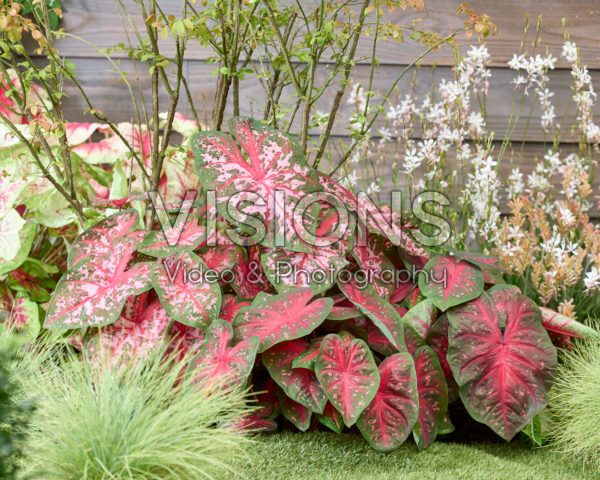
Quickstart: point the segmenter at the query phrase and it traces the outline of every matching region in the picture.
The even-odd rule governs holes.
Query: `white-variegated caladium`
[[[139,240],[128,237],[113,240],[112,248],[108,253],[98,256],[89,256],[79,261],[75,265],[59,282],[49,305],[45,323],[45,328],[70,329],[92,326],[96,327],[111,324],[117,319],[128,297],[142,293],[152,287],[150,276],[151,264],[146,262],[138,263],[129,267],[129,261],[139,245]]]
[[[289,290],[279,295],[269,295],[261,292],[256,297],[251,306],[242,308],[236,317],[234,323],[236,339],[241,339],[256,335],[260,338],[259,352],[263,352],[277,343],[302,337],[312,332],[322,323],[331,309],[333,303],[331,299],[313,299],[315,293],[309,288],[298,288]]]
[[[232,327],[227,321],[218,319],[214,321],[207,330],[203,343],[195,360],[199,370],[198,377],[198,382],[215,382],[219,384],[231,384],[244,386],[253,367],[258,347],[258,337],[251,337],[232,345],[233,333]]]

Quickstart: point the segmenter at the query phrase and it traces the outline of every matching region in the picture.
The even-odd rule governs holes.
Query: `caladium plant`
[[[536,305],[513,286],[497,283],[503,272],[493,257],[449,249],[442,252],[427,252],[412,241],[410,228],[400,224],[402,243],[395,245],[381,225],[368,225],[365,236],[359,233],[361,201],[329,177],[309,167],[292,137],[250,119],[238,118],[230,121],[230,132],[200,132],[192,138],[197,173],[205,192],[215,191],[216,220],[206,208],[193,208],[181,227],[164,230],[156,223],[144,229],[138,211],[130,208],[108,216],[78,236],[73,235],[67,270],[54,292],[45,317],[46,328],[83,329],[83,340],[100,337],[100,347],[127,352],[146,351],[158,342],[173,342],[173,348],[193,349],[197,356],[190,368],[201,382],[226,381],[250,390],[260,408],[236,424],[240,428],[271,430],[290,424],[299,429],[326,428],[338,433],[348,429],[360,431],[374,448],[389,452],[412,436],[420,449],[428,447],[437,437],[451,433],[454,408],[462,402],[473,418],[507,440],[513,438],[545,406],[557,349],[569,337],[597,338],[598,332],[569,318]],[[307,195],[318,195],[301,216],[308,239],[299,234],[296,208]],[[78,142],[97,127],[73,126],[70,136]],[[347,207],[348,221],[325,200],[328,194]],[[263,235],[252,235],[256,220],[267,221]],[[278,266],[302,270],[297,278],[285,275]],[[331,275],[322,282],[312,281],[319,270]],[[383,218],[396,218],[395,213],[383,208]],[[164,211],[175,226],[177,212]],[[335,232],[342,222],[347,228],[340,236]],[[186,198],[181,187],[176,197]],[[235,209],[227,202],[233,195]]]

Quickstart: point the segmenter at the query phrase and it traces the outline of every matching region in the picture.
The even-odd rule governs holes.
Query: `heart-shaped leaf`
[[[200,370],[198,377],[199,382],[211,382],[215,381],[244,386],[254,364],[258,347],[258,337],[251,337],[232,346],[233,331],[232,326],[224,320],[217,319],[211,324],[207,331],[202,345],[196,358],[196,362]]]
[[[325,406],[324,410],[322,414],[316,414],[317,419],[325,426],[332,430],[334,432],[340,434],[342,433],[344,426],[343,418],[340,412],[328,401]]]
[[[415,305],[402,316],[402,323],[406,326],[412,327],[418,335],[424,338],[426,337],[437,317],[437,309],[431,299],[428,298],[421,301]]]
[[[296,205],[304,195],[322,190],[317,181],[316,172],[306,164],[298,144],[290,137],[262,123],[238,116],[229,122],[230,135],[220,132],[202,132],[193,136],[191,142],[195,157],[197,173],[205,190],[216,191],[216,207],[223,217],[235,225],[252,224],[249,216],[259,217],[266,228],[266,234],[260,243],[274,248],[276,233],[282,233],[286,250],[305,251],[294,228],[293,213]],[[237,212],[238,219],[233,217],[232,210]]]
[[[542,306],[540,309],[542,313],[542,323],[545,329],[551,332],[568,337],[593,339],[597,340],[600,339],[600,333],[593,329],[571,318],[561,314],[551,309]]]
[[[240,310],[234,322],[236,339],[241,339],[256,335],[260,340],[259,352],[261,353],[279,342],[299,338],[310,333],[322,323],[331,309],[333,302],[328,298],[318,299],[311,302],[314,292],[309,288],[290,289],[279,295],[258,294],[250,307],[245,307]]]
[[[413,355],[417,380],[418,398],[419,405],[418,420],[415,426],[414,436],[419,449],[424,449],[431,445],[436,437],[440,426],[443,422],[448,406],[448,393],[445,378],[436,354],[429,346],[421,346]]]
[[[222,302],[221,309],[220,318],[225,320],[231,324],[232,324],[237,314],[241,308],[251,305],[251,302],[238,301],[235,295],[228,294],[223,297]]]
[[[198,256],[190,252],[181,252],[181,253],[164,261],[153,265],[151,275],[153,285],[163,305],[171,317],[181,323],[194,327],[206,328],[214,320],[218,318],[221,304],[221,290],[217,282],[211,281],[204,276],[207,268]]]
[[[488,293],[484,293],[478,298],[449,312],[448,317],[450,323],[449,336],[448,360],[460,389],[460,396],[472,417],[488,426],[506,440],[512,439],[548,402],[547,395],[553,370],[556,365],[556,350],[542,324],[542,317],[539,308],[529,299],[516,293],[506,303],[506,325],[501,329],[501,317]]]
[[[194,216],[190,214],[186,219],[181,220],[182,224],[180,228],[176,223],[174,227],[167,226],[164,230],[156,231],[151,231],[144,239],[139,250],[140,252],[153,257],[164,258],[172,256],[181,251],[193,252],[206,238],[206,228],[198,223]]]
[[[359,418],[357,424],[362,434],[377,451],[391,451],[403,443],[410,433],[417,420],[419,411],[416,375],[412,357],[407,353],[397,353],[387,358],[379,365],[380,385],[375,397]]]
[[[315,365],[316,359],[320,351],[320,346],[323,338],[317,338],[312,341],[306,350],[299,353],[294,359],[292,364],[293,368],[304,368],[315,371]]]
[[[308,344],[304,339],[297,339],[291,341],[280,343],[271,348],[262,354],[262,360],[270,375],[290,398],[318,413],[322,413],[327,399],[324,391],[313,371],[305,368],[293,368],[294,359],[300,354],[306,351]]]
[[[368,285],[361,289],[355,282],[344,283],[338,282],[339,287],[346,297],[360,309],[365,315],[369,317],[391,343],[400,351],[404,350],[403,331],[401,318],[394,307],[386,300],[377,295],[372,286]]]
[[[420,274],[418,282],[420,291],[433,301],[434,305],[443,311],[478,297],[484,290],[484,280],[481,270],[464,260],[458,260],[451,256],[439,256],[431,259]]]
[[[71,268],[81,261],[89,257],[103,256],[112,251],[113,247],[113,243],[116,239],[125,237],[137,239],[141,241],[147,233],[141,230],[136,230],[139,220],[139,216],[136,210],[128,209],[114,214],[97,223],[81,234],[75,242],[69,252],[68,261],[68,267]]]
[[[451,403],[459,398],[458,388],[454,376],[447,359],[448,345],[448,338],[449,322],[447,316],[444,314],[435,321],[430,330],[426,338],[426,343],[433,349],[437,356],[445,376],[448,389],[448,402]]]
[[[348,329],[358,337],[366,341],[371,349],[383,355],[388,356],[397,352],[398,350],[387,338],[377,326],[368,318],[362,315],[361,316],[350,320],[346,323]]]
[[[120,238],[114,240],[112,250],[104,256],[90,256],[78,262],[59,282],[49,305],[45,324],[45,328],[58,329],[70,329],[88,326],[101,326],[113,323],[119,316],[128,297],[139,294],[150,289],[152,285],[150,277],[151,263],[138,263],[127,269],[128,263],[139,244],[139,240],[132,238]]]
[[[348,427],[354,424],[364,409],[370,404],[378,389],[380,380],[379,373],[370,350],[366,343],[358,338],[345,343],[341,337],[335,334],[330,334],[323,339],[320,351],[315,364],[317,377],[324,388],[328,399],[342,414],[345,423]]]
[[[281,411],[285,418],[294,424],[300,431],[305,431],[310,427],[312,412],[310,409],[288,397],[282,390],[278,390],[278,396],[281,407]]]

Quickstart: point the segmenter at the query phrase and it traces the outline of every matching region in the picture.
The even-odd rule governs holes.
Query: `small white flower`
[[[586,274],[584,281],[585,286],[587,291],[594,289],[598,289],[600,286],[600,270],[594,265]]]
[[[566,41],[562,49],[562,55],[567,61],[572,62],[572,63],[577,61],[578,55],[577,47],[575,43],[574,42]]]

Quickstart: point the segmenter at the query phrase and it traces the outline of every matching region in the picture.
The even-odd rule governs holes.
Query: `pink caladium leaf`
[[[520,294],[521,290],[516,286],[504,284],[498,284],[486,291],[492,301],[499,315],[500,321],[500,327],[504,328],[506,324],[506,306],[509,299],[515,294]]]
[[[435,321],[426,337],[426,343],[433,349],[437,356],[445,376],[448,389],[448,402],[450,403],[458,399],[458,386],[454,378],[452,370],[447,360],[448,344],[448,336],[449,324],[447,316],[444,314]]]
[[[91,257],[96,257],[110,254],[113,250],[113,243],[116,239],[123,238],[130,238],[140,240],[145,236],[146,232],[142,230],[138,230],[139,218],[137,211],[129,209],[114,214],[102,220],[81,234],[75,242],[69,252],[68,261],[68,267],[71,268],[84,259]]]
[[[347,328],[357,336],[367,342],[371,349],[383,355],[388,356],[398,352],[398,349],[393,345],[376,325],[368,318],[362,315],[352,319],[347,322]]]
[[[417,380],[412,357],[407,352],[395,354],[385,359],[379,366],[380,384],[375,397],[359,418],[357,424],[362,434],[376,450],[385,452],[393,450],[402,444],[411,432],[418,418],[419,405],[418,400]]]
[[[194,251],[202,242],[206,240],[206,228],[198,223],[194,216],[190,214],[181,228],[177,228],[177,225],[167,229],[158,231],[151,231],[144,239],[139,250],[140,252],[153,257],[164,258],[169,257],[181,251]]]
[[[324,388],[327,397],[334,407],[340,411],[346,425],[351,426],[356,422],[362,412],[372,401],[377,391],[380,381],[379,373],[371,352],[366,343],[360,339],[356,339],[346,342],[336,334],[330,334],[323,339],[318,357],[315,365],[317,377]]]
[[[26,295],[20,292],[14,299],[12,295],[8,290],[5,294],[0,296],[0,323],[7,322],[11,327],[21,332],[26,332],[32,338],[36,338],[40,330],[39,313],[39,306]]]
[[[540,309],[542,313],[542,324],[547,331],[563,336],[567,337],[584,338],[598,340],[600,339],[600,333],[594,329],[575,320],[559,313],[549,308],[541,307]]]
[[[506,303],[506,325],[502,329],[500,316],[488,294],[484,293],[480,297],[449,312],[448,317],[450,323],[449,336],[448,360],[460,389],[460,395],[467,409],[473,418],[487,425],[504,439],[511,440],[548,402],[548,391],[553,371],[556,365],[556,350],[542,324],[542,315],[535,303],[522,295],[515,294]]]
[[[314,222],[318,225],[311,234],[316,236],[317,240],[312,244],[300,238],[306,245],[305,251],[296,252],[281,248],[267,249],[262,257],[262,263],[266,275],[278,291],[282,291],[291,286],[300,287],[311,287],[316,293],[320,293],[330,288],[335,281],[339,273],[348,263],[345,257],[351,246],[352,242],[351,232],[353,228],[346,228],[342,238],[333,235],[338,224],[338,215],[334,208],[320,210],[318,219]]]
[[[372,285],[378,295],[383,298],[389,299],[395,288],[395,281],[394,274],[396,270],[393,264],[385,255],[385,251],[388,246],[382,237],[370,233],[367,238],[364,246],[360,246],[357,241],[354,247],[352,254],[357,261],[361,269],[372,281]]]
[[[211,324],[206,333],[201,347],[196,358],[196,363],[199,369],[198,382],[205,383],[222,382],[226,385],[238,385],[244,387],[254,364],[258,347],[258,337],[251,337],[232,345],[233,333],[232,326],[224,320],[217,319]]]
[[[436,438],[439,428],[442,424],[448,408],[448,392],[445,377],[436,354],[430,346],[421,346],[413,355],[417,380],[418,398],[419,407],[418,412],[418,420],[415,426],[414,435],[418,448],[423,449],[429,447]]]
[[[213,282],[206,278],[206,267],[200,258],[193,253],[184,251],[160,263],[155,263],[152,267],[151,277],[153,285],[163,305],[171,317],[181,323],[194,327],[205,328],[218,318],[221,305],[221,289],[217,282]]]
[[[262,361],[272,377],[283,390],[287,396],[316,413],[322,413],[327,399],[323,388],[317,379],[315,372],[306,368],[293,368],[293,360],[308,348],[308,344],[303,338],[277,344],[262,354]]]
[[[113,241],[113,247],[107,255],[88,257],[79,262],[60,279],[49,305],[44,327],[54,329],[70,329],[91,326],[97,327],[113,323],[118,317],[127,298],[144,292],[152,287],[150,276],[151,263],[138,263],[127,269],[129,261],[139,245],[139,240],[132,238],[120,238]]]
[[[86,143],[73,147],[72,151],[80,157],[87,163],[91,165],[97,165],[114,164],[120,157],[120,151],[115,147],[113,139],[108,138],[95,142]]]
[[[166,338],[170,322],[170,318],[152,291],[147,291],[138,296],[132,296],[128,298],[118,319],[111,325],[100,330],[98,334],[92,338],[89,346],[92,356],[96,353],[107,352],[112,356],[115,362],[128,358],[132,359],[145,357],[159,346]]]
[[[362,315],[361,311],[351,302],[347,299],[345,295],[341,294],[331,297],[334,302],[332,309],[327,318],[327,320],[340,321],[346,320],[358,317]]]
[[[12,178],[9,176],[0,176],[0,218],[4,218],[14,206],[21,193],[28,183],[26,180],[19,178]]]
[[[401,282],[396,284],[395,288],[390,297],[390,303],[395,304],[399,303],[406,299],[410,294],[416,288],[416,284],[412,281]]]
[[[484,286],[482,271],[465,260],[458,260],[451,256],[439,256],[431,259],[419,275],[419,288],[422,293],[433,301],[434,305],[444,312],[451,307],[461,304],[478,297],[483,292]]]
[[[340,412],[328,401],[326,404],[322,414],[316,414],[316,418],[325,426],[332,430],[334,432],[340,434],[342,433],[344,426],[343,418]]]
[[[193,136],[191,141],[196,161],[197,173],[205,190],[216,192],[216,208],[226,219],[236,225],[252,225],[251,216],[258,217],[266,228],[262,244],[273,248],[278,233],[282,233],[286,249],[303,251],[304,247],[294,227],[293,211],[300,199],[307,194],[322,190],[315,171],[307,165],[295,140],[281,132],[272,129],[265,124],[246,118],[238,117],[231,120],[228,125],[232,136],[219,132],[202,132]]]
[[[504,273],[506,272],[505,268],[501,265],[499,258],[482,254],[462,251],[449,247],[442,247],[451,255],[459,259],[465,260],[474,265],[479,267],[484,270],[487,270],[499,273]]]
[[[322,323],[331,309],[333,301],[328,298],[319,299],[312,301],[314,293],[310,288],[290,289],[279,295],[258,294],[250,307],[244,307],[238,314],[234,322],[236,339],[241,339],[256,335],[260,338],[259,352],[261,353],[278,343],[299,338],[310,333]]]
[[[221,308],[220,318],[225,320],[232,325],[237,314],[242,307],[248,306],[252,303],[243,301],[238,301],[235,295],[228,294],[228,295],[223,296]]]
[[[257,409],[249,415],[244,416],[232,425],[233,428],[237,430],[241,430],[253,432],[268,432],[277,430],[278,425],[274,418],[277,414],[274,405],[271,403],[260,403],[256,405]]]
[[[281,411],[285,418],[295,425],[300,430],[304,432],[310,427],[312,414],[312,410],[288,397],[280,388],[278,391],[278,396],[281,407]]]
[[[313,340],[307,348],[303,351],[298,354],[294,359],[292,363],[292,368],[301,368],[308,369],[314,371],[315,367],[316,359],[320,351],[320,346],[323,338],[321,337]]]
[[[361,289],[355,282],[343,283],[338,281],[338,286],[345,296],[361,310],[382,332],[389,341],[395,346],[398,351],[404,351],[403,330],[402,321],[400,316],[393,306],[386,300],[378,296],[372,286],[368,285]]]
[[[261,292],[271,292],[272,288],[265,274],[260,261],[260,251],[258,246],[253,246],[245,250],[247,257],[240,255],[237,262],[234,266],[233,271],[233,281],[232,286],[240,298],[247,299],[253,299]]]
[[[225,246],[205,247],[200,250],[198,254],[204,262],[209,270],[219,273],[227,272],[231,271],[238,261],[240,254],[236,246]]]
[[[427,335],[437,317],[437,313],[438,311],[431,299],[426,298],[415,305],[402,316],[403,325],[412,327],[420,337],[425,338]]]

